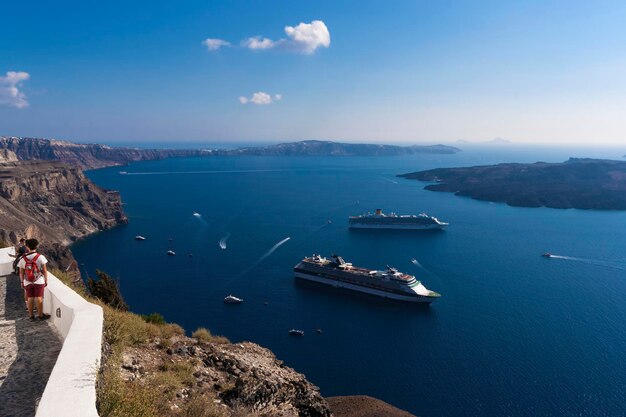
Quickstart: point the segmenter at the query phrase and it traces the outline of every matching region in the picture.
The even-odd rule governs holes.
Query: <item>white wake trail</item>
[[[246,275],[257,266],[264,260],[277,250],[278,248],[291,239],[290,237],[286,237],[286,238],[282,240],[277,243],[259,258],[249,267],[236,277],[242,277]]]
[[[411,261],[413,264],[421,268],[423,268],[423,266],[414,258],[412,258]]]
[[[268,169],[266,170],[218,170],[196,171],[166,171],[144,172],[128,172],[123,175],[179,175],[202,174],[221,174],[244,173],[254,173],[277,172],[285,172],[289,170],[275,169]]]
[[[384,178],[384,180],[397,185],[398,184],[399,184],[398,182],[385,177],[381,177],[383,180]]]
[[[620,270],[626,270],[626,265],[619,262],[613,261],[608,261],[596,259],[592,259],[582,258],[560,255],[551,255],[550,258],[566,260],[584,263],[590,265]]]
[[[219,242],[219,247],[223,250],[227,249],[226,242],[230,236],[230,233],[226,232],[226,234]]]

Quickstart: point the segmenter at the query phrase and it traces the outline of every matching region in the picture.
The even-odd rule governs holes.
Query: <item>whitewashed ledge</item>
[[[51,320],[63,339],[63,345],[37,408],[36,417],[87,417],[98,416],[96,408],[96,380],[101,358],[103,319],[103,312],[101,307],[88,302],[49,272],[44,298],[44,311],[51,315]],[[11,273],[13,258],[8,255],[13,253],[13,248],[0,249],[0,275]]]

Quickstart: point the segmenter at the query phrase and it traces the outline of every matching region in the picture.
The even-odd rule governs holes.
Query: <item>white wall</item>
[[[44,311],[52,316],[51,320],[63,338],[63,345],[37,408],[36,417],[98,417],[96,407],[96,377],[100,365],[101,355],[103,320],[103,308],[88,302],[49,272],[44,297]],[[11,271],[13,258],[9,258],[7,249],[0,249],[0,275],[8,267],[8,272]]]
[[[7,275],[12,272],[12,264],[15,258],[8,255],[13,253],[14,255],[15,251],[13,247],[9,247],[5,248],[0,248],[0,276]]]

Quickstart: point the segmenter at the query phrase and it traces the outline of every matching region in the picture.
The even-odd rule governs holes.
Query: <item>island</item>
[[[434,169],[398,175],[400,177],[435,183],[426,186],[425,190],[451,192],[461,196],[467,196],[479,200],[495,202],[503,202],[511,206],[530,207],[569,208],[605,210],[626,210],[626,161],[579,158],[571,158],[563,163],[550,163],[540,162],[528,164],[516,163],[506,163],[497,165]]]
[[[457,148],[445,145],[415,145],[407,146],[372,144],[345,143],[329,141],[309,140],[254,147],[242,147],[231,149],[148,149],[128,147],[115,147],[99,144],[84,144],[52,139],[0,136],[0,163],[30,160],[61,161],[85,169],[94,169],[112,166],[125,165],[139,161],[186,157],[245,156],[392,156],[411,155],[420,153],[435,154],[453,154],[461,150]]]

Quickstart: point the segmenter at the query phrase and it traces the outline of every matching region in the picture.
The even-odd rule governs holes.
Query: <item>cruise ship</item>
[[[419,281],[414,276],[403,273],[392,267],[388,267],[384,270],[371,270],[354,266],[350,263],[345,262],[342,257],[334,255],[329,259],[318,255],[305,258],[294,267],[294,276],[297,278],[316,282],[379,296],[385,298],[420,303],[431,303],[441,295],[428,289]]]
[[[448,224],[424,213],[417,215],[398,215],[394,213],[387,214],[383,213],[381,209],[376,209],[374,214],[369,213],[357,216],[349,216],[349,228],[355,228],[378,229],[407,229],[416,230],[439,229],[444,229]]]

